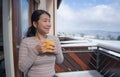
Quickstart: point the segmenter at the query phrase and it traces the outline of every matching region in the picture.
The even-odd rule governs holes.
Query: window
[[[63,35],[66,36],[77,36],[85,38],[92,38],[106,40],[120,40],[120,21],[119,23],[120,17],[120,0],[62,0],[62,2],[57,12],[58,16],[57,26],[57,34],[61,36]]]
[[[21,3],[21,30],[22,34],[21,32],[22,36],[21,38],[25,37],[26,32],[28,28],[29,22],[29,17],[28,19],[29,11],[29,5],[28,0],[22,0]]]

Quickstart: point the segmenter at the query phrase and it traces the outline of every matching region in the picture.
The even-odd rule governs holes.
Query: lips
[[[44,28],[49,31],[51,29],[49,28]]]

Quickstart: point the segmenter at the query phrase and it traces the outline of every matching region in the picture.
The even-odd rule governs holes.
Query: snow
[[[94,46],[98,47],[97,46],[101,48],[107,49],[107,51],[104,51],[110,54],[114,55],[118,57],[120,57],[120,41],[104,40],[100,40],[92,39],[84,39],[80,40],[76,39],[78,40],[65,41],[61,41],[61,46],[65,48],[66,47],[96,47]]]

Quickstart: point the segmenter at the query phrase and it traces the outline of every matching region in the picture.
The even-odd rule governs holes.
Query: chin
[[[47,34],[50,32],[45,32]]]
[[[44,33],[47,34],[51,31],[48,30],[44,30]]]
[[[47,35],[49,32],[50,31],[46,31]]]

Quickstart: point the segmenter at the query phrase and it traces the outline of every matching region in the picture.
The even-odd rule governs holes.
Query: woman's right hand
[[[40,53],[44,53],[45,51],[45,43],[43,42],[41,43],[40,43],[34,48]]]
[[[50,44],[47,46],[46,47],[46,42],[41,42],[34,48],[36,49],[38,53],[50,53],[57,54],[57,52],[56,49],[57,51],[55,44],[56,43]],[[47,47],[48,47],[48,48],[47,49]]]

